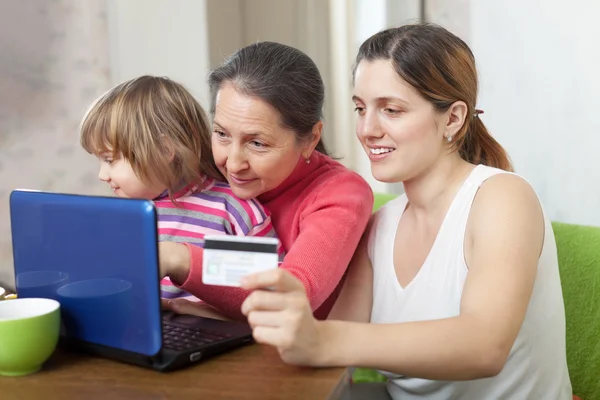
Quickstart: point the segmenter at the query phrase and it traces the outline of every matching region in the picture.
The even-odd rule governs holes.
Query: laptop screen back
[[[161,347],[161,326],[156,221],[155,210],[151,201],[14,190],[10,198],[11,227],[17,295],[21,298],[32,297],[54,298],[60,302],[65,335],[72,338],[151,356],[157,354]]]

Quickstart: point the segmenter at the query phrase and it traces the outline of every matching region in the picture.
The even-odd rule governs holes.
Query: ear
[[[320,140],[323,128],[323,122],[324,121],[320,120],[313,126],[311,134],[309,141],[305,145],[302,154],[303,158],[308,159],[313,152]]]
[[[468,114],[468,108],[465,102],[461,101],[455,101],[449,108],[446,112],[446,122],[445,126],[444,133],[445,138],[454,137],[462,128],[466,121]]]
[[[160,135],[162,136],[162,140],[160,144],[162,146],[162,150],[165,156],[168,158],[169,162],[172,162],[175,156],[175,151],[174,147],[172,143],[166,136],[167,135]]]

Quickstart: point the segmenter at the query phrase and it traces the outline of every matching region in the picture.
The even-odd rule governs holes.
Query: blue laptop
[[[51,298],[60,301],[63,325],[61,335],[61,343],[75,349],[162,371],[177,369],[251,342],[251,330],[248,324],[210,319],[161,311],[158,260],[156,212],[152,201],[52,193],[14,189],[10,197],[10,215],[17,295],[22,298],[33,297]]]

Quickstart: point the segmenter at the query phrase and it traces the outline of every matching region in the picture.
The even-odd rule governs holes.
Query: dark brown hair
[[[129,162],[136,175],[145,183],[156,180],[167,187],[170,195],[182,185],[200,182],[203,174],[219,180],[224,179],[215,165],[211,149],[211,132],[206,114],[200,105],[183,86],[167,78],[162,77],[142,76],[120,84],[110,90],[94,102],[83,119],[80,130],[80,142],[83,148],[90,153],[98,155],[103,152],[111,152],[115,158],[122,157]]]
[[[474,164],[483,164],[509,171],[514,170],[505,150],[489,133],[475,109],[478,90],[478,77],[473,54],[465,42],[444,28],[431,23],[418,23],[385,30],[373,35],[362,44],[356,58],[355,71],[360,61],[391,60],[396,71],[400,77],[411,85],[440,112],[446,111],[454,102],[463,101],[468,106],[468,116],[462,128],[455,136],[454,147],[463,159]]]
[[[217,95],[224,83],[231,83],[242,94],[260,99],[275,108],[278,112],[283,126],[295,132],[298,142],[309,139],[313,128],[323,117],[323,108],[325,95],[323,82],[318,68],[310,57],[298,49],[282,44],[274,42],[258,42],[238,50],[229,57],[223,64],[212,71],[209,77],[209,82],[211,97],[211,112],[214,116]],[[321,138],[315,149],[321,153],[328,154]]]

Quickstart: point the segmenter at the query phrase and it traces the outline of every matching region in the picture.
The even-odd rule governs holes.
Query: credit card
[[[277,249],[279,242],[277,238],[257,237],[246,237],[222,235],[206,235],[204,239],[203,266],[203,284],[239,287],[241,278],[246,275],[258,272],[277,268],[279,259]]]

